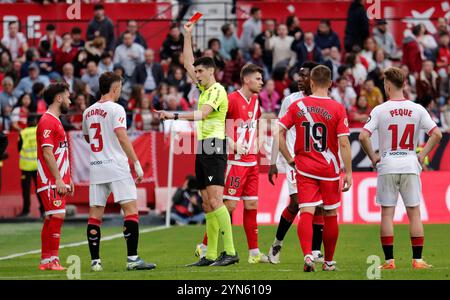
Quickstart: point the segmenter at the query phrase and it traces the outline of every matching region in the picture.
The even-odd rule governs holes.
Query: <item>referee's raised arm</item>
[[[186,70],[189,77],[191,78],[192,82],[196,83],[197,81],[193,64],[194,64],[194,57],[192,47],[192,31],[194,23],[188,22],[184,25],[185,32],[184,39],[183,52],[184,66]]]

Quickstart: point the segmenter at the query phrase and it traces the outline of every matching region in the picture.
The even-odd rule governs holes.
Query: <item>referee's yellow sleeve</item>
[[[227,95],[225,90],[217,87],[215,87],[210,91],[208,93],[207,99],[204,104],[207,104],[211,106],[216,111],[224,99],[227,99]]]

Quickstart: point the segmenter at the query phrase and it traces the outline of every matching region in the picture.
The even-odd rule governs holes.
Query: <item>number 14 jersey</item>
[[[296,139],[294,148],[295,156],[295,162],[297,170],[301,175],[312,178],[333,181],[339,179],[340,167],[338,137],[346,135],[349,135],[348,121],[344,106],[328,97],[324,97],[308,96],[291,104],[285,116],[279,120],[280,125],[286,128],[287,130],[294,126],[296,131]]]
[[[118,104],[111,101],[97,102],[85,110],[83,114],[83,119],[82,126],[84,136],[89,136],[90,146],[89,145],[90,159],[90,184],[98,184],[131,178],[130,169],[127,156],[123,150],[115,133],[115,131],[122,128],[126,130],[126,114],[124,108]]]

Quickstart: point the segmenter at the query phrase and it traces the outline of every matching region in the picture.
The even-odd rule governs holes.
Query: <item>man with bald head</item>
[[[163,70],[160,64],[154,61],[154,52],[151,48],[144,51],[144,62],[140,64],[135,68],[132,78],[133,84],[142,84],[144,87],[146,93],[150,93],[155,90],[164,79],[164,75]]]

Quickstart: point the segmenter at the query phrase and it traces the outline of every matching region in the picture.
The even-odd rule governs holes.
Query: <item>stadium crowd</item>
[[[221,26],[222,36],[208,40],[206,49],[196,48],[195,55],[212,57],[217,65],[216,77],[230,92],[238,88],[241,67],[249,61],[264,68],[265,86],[260,95],[261,106],[267,118],[275,118],[284,97],[298,89],[296,83],[298,67],[304,62],[309,60],[328,65],[332,70],[334,85],[330,92],[331,97],[345,106],[348,112],[350,127],[357,128],[363,127],[372,109],[386,100],[383,85],[383,70],[390,66],[400,66],[408,75],[407,85],[404,91],[405,97],[423,105],[443,131],[450,132],[450,40],[448,20],[441,18],[437,21],[438,32],[431,36],[421,23],[405,31],[402,45],[397,45],[390,31],[386,20],[377,19],[371,31],[364,7],[359,0],[355,0],[349,7],[346,29],[343,39],[334,31],[330,20],[323,19],[318,24],[316,32],[305,32],[301,27],[299,19],[294,15],[288,17],[285,23],[276,24],[273,20],[264,20],[259,7],[253,7],[239,37],[233,24],[228,23]],[[0,44],[0,92],[1,126],[3,131],[20,130],[26,127],[28,114],[45,112],[46,106],[41,93],[50,82],[61,81],[69,83],[73,107],[62,122],[67,130],[81,129],[81,113],[99,98],[98,78],[104,71],[114,71],[123,77],[123,93],[119,102],[128,112],[128,127],[139,130],[161,130],[162,126],[152,111],[162,109],[174,111],[194,110],[199,91],[185,73],[182,54],[183,36],[178,23],[171,26],[163,45],[151,45],[139,31],[138,23],[132,19],[128,21],[127,30],[116,36],[114,32],[114,25],[101,4],[95,4],[94,16],[84,33],[79,27],[73,27],[71,32],[60,32],[54,24],[48,24],[38,46],[31,47],[17,22],[10,22]]]

